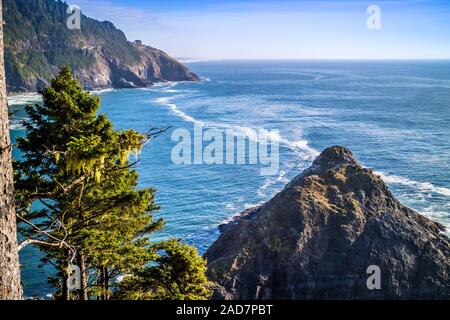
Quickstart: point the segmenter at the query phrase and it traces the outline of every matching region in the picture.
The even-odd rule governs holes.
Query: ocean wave
[[[309,146],[309,142],[306,140],[298,140],[292,141],[283,137],[278,131],[264,129],[262,128],[252,128],[238,125],[220,124],[215,123],[214,127],[229,129],[233,131],[236,136],[245,137],[252,141],[260,143],[275,142],[279,143],[279,145],[287,147],[299,155],[302,160],[308,161],[312,161],[320,153]]]
[[[8,105],[11,106],[22,105],[26,105],[38,103],[42,102],[42,98],[40,94],[34,92],[32,93],[25,93],[17,95],[8,96]]]
[[[102,89],[89,91],[91,94],[98,95],[105,93],[116,91],[118,89],[110,88],[105,88],[107,89]]]
[[[25,129],[24,125],[20,123],[16,123],[10,122],[10,126],[9,127],[11,131],[20,131],[25,130]]]
[[[260,143],[277,142],[281,146],[291,149],[301,160],[308,161],[312,161],[321,153],[309,146],[309,141],[304,139],[292,140],[288,139],[280,134],[279,131],[269,130],[263,128],[251,127],[239,125],[214,122],[207,122],[199,120],[183,111],[178,108],[177,104],[173,102],[174,99],[186,96],[182,94],[167,96],[158,98],[154,101],[157,103],[170,108],[172,112],[184,120],[192,123],[223,131],[227,129],[232,130],[234,135],[247,138],[251,141]],[[164,88],[165,92],[170,91],[174,93],[180,93],[181,91],[176,91],[170,87],[163,87],[164,83],[159,84],[159,86]],[[176,85],[178,83],[171,83],[170,86]]]
[[[24,122],[28,120],[28,118],[24,117],[20,117],[14,116],[12,117],[11,117],[9,122],[10,130],[16,131],[25,130]]]
[[[244,210],[250,209],[256,207],[260,206],[265,203],[265,201],[261,201],[255,204],[256,203],[245,203],[244,206]]]
[[[178,109],[177,105],[174,103],[172,103],[172,100],[176,97],[160,97],[155,100],[155,102],[159,104],[170,108],[172,112],[184,120],[196,124],[200,125],[204,125],[204,122],[195,119],[184,112]]]
[[[279,174],[276,178],[268,178],[264,184],[258,189],[257,194],[262,198],[266,198],[269,190],[279,184],[283,184],[284,185],[288,183],[289,183],[289,179],[287,177],[287,171],[285,170],[281,170],[280,169]]]
[[[450,198],[450,188],[436,186],[429,182],[420,182],[412,180],[408,178],[402,177],[400,176],[387,174],[383,172],[374,172],[377,174],[388,184],[394,184],[412,187],[422,192],[429,192],[446,196]]]
[[[313,161],[320,153],[309,146],[309,141],[300,139],[292,141],[281,136],[281,134],[277,131],[260,128],[252,128],[245,126],[225,124],[226,123],[205,122],[197,119],[180,110],[172,100],[180,96],[172,96],[170,97],[161,97],[156,99],[155,102],[159,104],[170,108],[172,112],[184,120],[196,124],[215,129],[222,130],[227,129],[232,130],[234,135],[247,138],[252,141],[260,143],[275,142],[279,143],[279,145],[287,147],[297,154],[303,161]]]
[[[235,204],[233,203],[227,203],[225,206],[227,210],[235,211],[236,209]]]
[[[198,59],[192,58],[177,58],[178,61],[184,64],[195,63],[200,62],[204,62],[209,60],[206,59],[200,59],[196,58]]]
[[[299,150],[306,152],[305,159],[303,160],[307,160],[312,161],[318,156],[319,156],[320,152],[309,146],[309,142],[306,140],[302,140],[292,141],[292,142],[286,139],[283,139],[294,151]]]
[[[421,214],[433,220],[440,222],[440,223],[447,229],[443,232],[449,236],[450,236],[450,214],[448,210],[448,206],[431,205],[431,206],[418,210],[417,211]]]
[[[446,226],[450,226],[450,212],[448,211],[443,211],[449,209],[444,206],[436,205],[432,205],[419,210],[423,215],[434,217],[437,218],[442,222],[446,222],[444,221],[447,220]]]
[[[151,88],[166,87],[175,87],[178,83],[179,82],[165,81],[163,82],[159,82],[152,84]]]
[[[219,222],[219,225],[227,224],[231,222],[242,213],[242,211],[260,206],[264,204],[265,202],[266,201],[261,201],[257,203],[245,203],[241,205],[238,206],[243,208],[242,209],[242,210],[237,211],[235,210],[233,214]],[[237,207],[233,204],[231,205],[234,209]],[[217,226],[217,224],[212,225],[216,228]],[[228,203],[226,206],[228,207]]]

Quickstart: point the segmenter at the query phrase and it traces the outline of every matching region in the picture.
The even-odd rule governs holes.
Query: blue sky
[[[162,1],[148,0],[69,0],[68,3],[78,5],[84,14],[102,20],[108,20],[124,31],[130,40],[140,39],[146,44],[163,49],[174,56],[198,59],[450,59],[450,0],[416,0],[364,1],[348,0],[338,1],[262,0],[258,1],[244,0],[166,0]],[[369,30],[366,25],[368,15],[366,11],[369,5],[377,5],[381,10],[381,30]]]

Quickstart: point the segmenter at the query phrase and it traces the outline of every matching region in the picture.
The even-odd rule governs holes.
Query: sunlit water
[[[196,245],[202,254],[218,235],[217,226],[241,210],[268,200],[291,179],[311,164],[312,159],[323,149],[336,144],[349,147],[365,167],[371,167],[384,177],[390,188],[402,203],[450,228],[450,61],[422,62],[296,62],[258,61],[225,62],[194,62],[189,66],[204,79],[197,83],[168,83],[145,89],[114,90],[98,92],[102,99],[101,111],[111,118],[116,128],[130,128],[144,132],[152,126],[173,128],[146,146],[139,158],[140,186],[157,188],[157,202],[162,207],[158,215],[166,219],[166,228],[157,237],[177,237]],[[184,128],[193,131],[194,123],[221,130],[232,128],[239,134],[254,136],[255,129],[279,130],[280,134],[274,136],[280,144],[280,171],[274,176],[261,176],[259,165],[174,165],[171,160],[171,152],[176,143],[170,140],[173,129]],[[26,296],[43,296],[54,291],[47,283],[47,276],[52,272],[49,267],[39,268],[39,252],[28,247],[21,255]],[[12,136],[22,135],[23,104],[34,100],[33,96],[10,98],[11,109],[17,112],[12,120]]]

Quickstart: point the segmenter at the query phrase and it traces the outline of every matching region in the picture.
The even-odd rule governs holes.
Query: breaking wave
[[[377,174],[388,184],[394,184],[412,187],[422,192],[429,192],[446,196],[450,197],[450,188],[440,187],[436,186],[429,182],[420,182],[412,180],[408,178],[402,177],[400,176],[387,174],[383,172],[374,172]]]

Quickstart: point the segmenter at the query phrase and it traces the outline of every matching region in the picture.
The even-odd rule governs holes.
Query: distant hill
[[[71,64],[75,77],[88,89],[139,87],[144,87],[160,81],[195,81],[199,78],[185,66],[161,50],[145,45],[138,41],[134,42],[128,41],[124,33],[108,21],[101,22],[83,15],[81,19],[81,30],[70,30],[66,24],[68,18],[67,9],[68,5],[64,2],[52,0],[3,0],[4,6],[5,32],[5,54],[7,86],[9,92],[35,91],[39,87],[45,87],[63,64]]]

